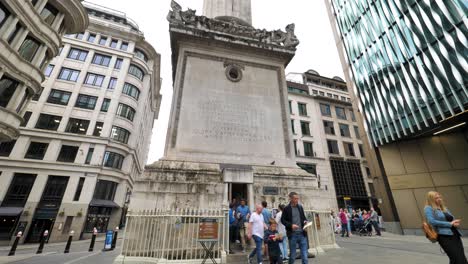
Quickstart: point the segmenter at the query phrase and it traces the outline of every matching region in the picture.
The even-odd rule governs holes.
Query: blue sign
[[[111,249],[112,242],[113,238],[113,232],[112,230],[108,230],[106,233],[105,244],[104,249]]]

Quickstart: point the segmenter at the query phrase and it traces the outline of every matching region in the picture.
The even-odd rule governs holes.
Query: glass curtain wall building
[[[465,111],[468,105],[467,74],[468,65],[466,60],[468,51],[466,16],[468,9],[466,2],[461,0],[445,1],[427,1],[409,0],[405,1],[387,0],[368,1],[360,0],[326,0],[336,21],[336,30],[341,36],[349,75],[354,79],[355,93],[360,101],[359,107],[366,120],[367,130],[376,146],[421,134],[447,119]]]

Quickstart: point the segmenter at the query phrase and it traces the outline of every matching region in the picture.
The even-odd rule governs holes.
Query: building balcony
[[[19,136],[19,126],[23,120],[22,117],[17,114],[16,113],[4,108],[0,107],[0,142],[4,142],[13,140]]]

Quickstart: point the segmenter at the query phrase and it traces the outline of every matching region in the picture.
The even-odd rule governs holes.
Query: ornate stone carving
[[[218,34],[229,35],[236,40],[242,40],[253,41],[268,45],[277,46],[294,51],[300,43],[294,32],[295,26],[294,24],[289,24],[286,28],[286,33],[282,30],[267,31],[266,29],[256,29],[250,26],[242,25],[238,23],[235,19],[229,20],[221,20],[208,18],[204,16],[196,16],[196,10],[189,9],[183,12],[181,7],[177,2],[173,0],[171,4],[172,11],[170,9],[167,19],[170,23],[171,26],[184,26],[196,30],[207,32],[214,35]]]

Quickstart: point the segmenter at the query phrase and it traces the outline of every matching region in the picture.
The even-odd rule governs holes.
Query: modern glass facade
[[[336,23],[337,30],[341,36],[343,42],[350,74],[354,79],[355,93],[360,100],[360,109],[365,118],[367,129],[375,145],[381,145],[419,134],[434,127],[442,121],[465,111],[468,106],[467,73],[468,68],[467,13],[468,9],[467,2],[462,0],[434,1],[408,0],[404,1],[392,0],[329,0]]]

